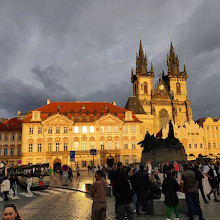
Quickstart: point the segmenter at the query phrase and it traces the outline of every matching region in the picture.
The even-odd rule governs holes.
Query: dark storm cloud
[[[148,57],[148,67],[153,62],[156,77],[163,67],[166,72],[166,54],[169,50],[170,40],[170,32],[172,32],[172,38],[180,58],[181,65],[180,69],[183,69],[183,58],[185,58],[189,76],[188,83],[188,95],[192,102],[194,120],[205,114],[210,115],[217,113],[220,103],[219,97],[212,98],[209,94],[214,94],[218,91],[217,82],[218,68],[220,59],[219,48],[220,30],[218,25],[220,17],[218,10],[220,4],[217,0],[207,1],[203,0],[187,1],[166,0],[168,1],[156,0],[149,1],[143,0],[135,1],[131,0],[121,1],[86,0],[82,1],[74,0],[22,0],[6,1],[0,0],[0,74],[1,78],[0,97],[0,114],[11,117],[19,110],[27,111],[43,105],[46,99],[69,101],[75,100],[100,101],[115,101],[123,107],[129,95],[132,95],[132,86],[130,82],[130,74],[131,66],[135,67],[135,56],[136,48],[139,44],[139,34],[138,27],[142,28],[141,35],[143,46],[146,50]]]

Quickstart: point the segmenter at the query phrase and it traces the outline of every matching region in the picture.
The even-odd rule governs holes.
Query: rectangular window
[[[133,158],[133,163],[136,163],[137,161],[136,157]]]
[[[211,148],[211,143],[208,143],[208,148]]]
[[[18,136],[18,140],[21,140],[22,138],[22,133],[19,133]]]
[[[107,126],[107,131],[108,133],[112,132],[112,127],[111,126]]]
[[[114,126],[114,132],[117,133],[119,132],[119,126]]]
[[[51,152],[52,150],[52,143],[48,143],[48,152]]]
[[[82,133],[87,133],[87,126],[82,126]]]
[[[15,149],[11,148],[11,156],[15,155],[14,154],[14,150]]]
[[[18,148],[18,155],[21,155],[21,148]]]
[[[119,142],[117,141],[115,141],[115,149],[119,149]]]
[[[40,143],[38,143],[38,152],[41,152],[42,150],[42,144]]]
[[[79,126],[74,126],[74,133],[79,133]]]
[[[64,128],[64,132],[65,134],[68,133],[68,127],[65,126]]]
[[[60,151],[60,143],[58,142],[56,142],[56,151]]]
[[[136,149],[136,142],[134,141],[132,141],[132,149]]]
[[[216,143],[213,143],[213,148],[216,148]]]
[[[94,149],[95,145],[94,141],[90,141],[90,149]]]
[[[82,161],[82,167],[85,167],[83,168],[87,167],[87,165],[86,161]]]
[[[136,129],[135,130],[135,126],[131,126],[131,132],[134,133],[135,133]]]
[[[94,126],[90,126],[90,133],[94,133]]]
[[[75,163],[75,167],[77,167],[79,164],[77,160]]]
[[[197,148],[197,143],[195,143],[194,146],[194,148]]]
[[[11,140],[15,140],[15,134],[13,132],[11,135]]]
[[[129,164],[129,160],[127,159],[125,159],[125,164],[128,165]]]
[[[29,134],[33,134],[33,127],[29,127]]]
[[[74,142],[74,149],[75,151],[79,150],[79,142]]]
[[[48,134],[52,134],[52,127],[48,127]]]
[[[192,148],[192,146],[193,145],[189,144],[189,148]]]
[[[123,132],[126,133],[128,132],[128,126],[124,126],[123,128]]]
[[[104,126],[100,126],[100,133],[104,133],[105,131]]]
[[[8,133],[5,133],[5,140],[8,140]]]
[[[86,142],[82,142],[82,150],[88,150],[85,148],[87,148],[86,144],[87,146]]]
[[[42,134],[42,127],[38,127],[38,134]]]
[[[29,152],[33,152],[33,144],[31,142],[29,145]]]
[[[215,139],[215,133],[212,134],[213,139]]]
[[[207,130],[209,130],[209,127],[207,127]]]
[[[112,148],[112,141],[108,141],[108,150],[111,150]]]
[[[68,143],[65,142],[64,145],[64,151],[68,151]]]
[[[7,148],[4,148],[4,156],[7,156]]]
[[[56,127],[56,133],[59,134],[60,132],[60,127]]]
[[[104,142],[102,140],[100,143],[101,150],[104,150]]]
[[[218,127],[216,127],[216,130],[218,130]]]
[[[200,148],[203,148],[203,144],[201,142],[200,144]]]
[[[124,143],[124,149],[128,149],[128,142],[126,140]]]

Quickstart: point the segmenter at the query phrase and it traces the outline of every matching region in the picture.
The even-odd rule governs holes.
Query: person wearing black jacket
[[[178,197],[176,193],[178,191],[180,191],[180,187],[175,178],[173,176],[172,178],[171,172],[169,169],[167,172],[167,176],[164,180],[162,186],[162,190],[165,196],[165,203],[167,207],[167,220],[170,220],[171,218],[171,207],[173,207],[176,215],[176,220],[179,220],[179,215],[178,206],[179,202]]]
[[[134,174],[133,181],[134,190],[137,196],[136,209],[136,214],[139,215],[140,215],[140,205],[143,204],[144,213],[145,212],[147,212],[148,200],[147,195],[149,188],[150,183],[149,182],[149,178],[148,173],[144,172],[144,166],[141,164],[140,163],[139,171]]]
[[[127,171],[126,167],[118,172],[117,180],[115,182],[114,189],[114,193],[116,204],[116,212],[118,220],[124,220],[125,218],[125,213],[126,215],[128,220],[134,220],[134,211],[132,201],[132,187],[130,181],[128,181]]]
[[[204,176],[203,174],[197,165],[196,165],[194,169],[194,173],[195,172],[198,183],[198,187],[200,191],[205,204],[209,204],[205,196],[203,187],[203,183],[202,183]]]

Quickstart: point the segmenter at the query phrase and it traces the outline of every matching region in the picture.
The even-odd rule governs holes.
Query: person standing
[[[208,177],[208,181],[211,187],[211,190],[209,194],[207,194],[207,196],[210,201],[211,198],[210,197],[213,192],[214,196],[214,201],[216,202],[220,202],[220,200],[217,199],[216,190],[217,190],[218,182],[216,169],[212,159],[210,159],[208,164],[205,168],[204,172],[207,177]]]
[[[140,215],[140,205],[143,204],[144,213],[145,211],[147,214],[148,205],[148,200],[147,195],[149,188],[150,183],[149,182],[149,177],[148,173],[144,171],[144,165],[140,164],[138,172],[135,172],[133,179],[134,190],[137,196],[136,209],[136,214],[139,215]]]
[[[5,178],[4,176],[3,181],[1,184],[1,192],[3,193],[4,197],[4,201],[8,201],[8,195],[10,188],[10,182],[6,176]]]
[[[27,190],[28,194],[32,195],[33,194],[30,189],[33,183],[33,179],[29,174],[28,177],[26,181],[27,186]]]
[[[179,165],[176,160],[174,163],[174,170],[175,178],[178,178],[179,166]]]
[[[120,171],[119,171],[117,179],[115,182],[115,189],[114,191],[116,204],[116,208],[117,216],[118,220],[124,220],[126,215],[128,220],[134,220],[134,208],[132,203],[133,199],[132,197],[133,195],[133,191],[131,183],[128,179],[127,170],[127,168],[124,168]]]
[[[167,171],[167,176],[163,182],[162,187],[162,192],[164,193],[165,197],[165,203],[167,207],[167,219],[165,220],[170,220],[171,218],[171,209],[173,206],[176,216],[177,217],[173,219],[178,220],[179,220],[179,215],[178,206],[179,202],[178,197],[176,192],[180,190],[180,186],[179,185],[174,177],[172,177],[171,171]]]
[[[92,213],[91,220],[105,220],[106,218],[106,213],[107,207],[106,202],[106,198],[107,182],[104,180],[102,171],[98,170],[95,173],[95,177],[96,181],[92,184],[90,192],[90,194],[93,199],[92,209]]]
[[[68,173],[68,177],[72,182],[73,173],[72,175],[72,170],[73,169],[69,168]]]
[[[181,192],[182,190],[185,194],[187,206],[188,208],[189,220],[193,220],[194,218],[195,217],[193,216],[196,212],[199,216],[199,220],[204,220],[202,211],[200,205],[199,200],[198,187],[198,183],[196,179],[196,175],[195,175],[194,171],[189,170],[188,164],[183,164],[183,170],[182,177],[180,183]],[[196,210],[193,209],[195,208]]]

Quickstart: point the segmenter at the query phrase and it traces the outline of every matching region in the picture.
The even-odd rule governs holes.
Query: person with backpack
[[[167,176],[164,180],[162,186],[162,192],[164,193],[165,197],[165,203],[167,207],[167,216],[166,220],[170,220],[171,218],[171,212],[172,206],[175,212],[176,218],[173,219],[178,220],[179,220],[179,215],[178,206],[179,202],[177,194],[177,190],[178,192],[180,189],[180,187],[176,180],[177,179],[173,177],[171,172],[169,169],[166,174],[167,174]]]

